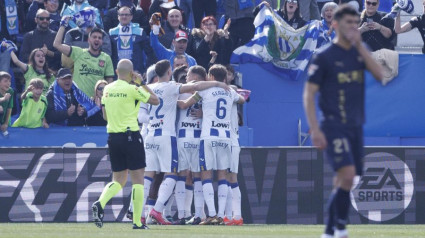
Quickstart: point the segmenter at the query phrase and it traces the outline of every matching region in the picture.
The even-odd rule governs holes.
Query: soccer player
[[[185,84],[183,85],[170,81],[172,74],[170,62],[167,60],[161,60],[155,66],[155,71],[158,76],[158,83],[148,85],[158,96],[160,101],[159,105],[150,107],[150,119],[148,127],[148,134],[146,138],[145,148],[147,160],[147,164],[145,178],[145,201],[155,172],[165,172],[164,180],[160,185],[158,197],[154,207],[150,212],[150,216],[160,224],[167,225],[171,223],[164,220],[161,213],[164,208],[166,202],[172,193],[177,181],[178,163],[176,132],[176,128],[175,124],[176,120],[177,101],[179,94],[195,91],[200,91],[208,88],[220,86],[227,89],[227,85],[221,82],[197,82],[193,84]],[[179,211],[184,211],[184,207],[179,207],[179,203],[177,203]]]
[[[105,80],[109,82],[112,82],[114,75],[112,60],[109,55],[101,51],[101,47],[103,42],[103,33],[101,29],[96,27],[90,32],[88,41],[89,45],[89,49],[83,49],[76,46],[70,46],[62,43],[63,35],[68,24],[69,18],[65,16],[61,22],[61,25],[54,41],[53,46],[63,54],[69,57],[74,61],[73,80],[84,93],[90,97],[94,97],[93,89],[98,80]]]
[[[362,173],[363,140],[364,106],[364,70],[368,69],[377,80],[382,80],[381,66],[372,59],[369,52],[362,43],[360,32],[357,28],[360,20],[357,10],[348,5],[342,5],[335,11],[332,25],[336,32],[336,38],[331,45],[313,57],[312,62],[308,69],[309,79],[305,86],[303,98],[305,111],[310,128],[313,145],[325,151],[325,155],[336,173],[334,181],[334,190],[330,197],[329,204],[329,217],[323,237],[348,237],[346,226],[350,203],[350,190],[353,184],[354,177]],[[316,92],[320,92],[319,104],[324,116],[320,128],[317,121],[314,101]]]
[[[145,158],[145,153],[143,147],[143,141],[138,128],[137,117],[141,101],[153,104],[159,104],[159,99],[147,86],[139,87],[128,84],[132,81],[133,71],[133,63],[129,60],[125,59],[118,62],[116,72],[118,76],[118,80],[110,84],[105,87],[102,102],[103,117],[107,120],[108,144],[111,166],[113,173],[113,181],[107,184],[98,200],[92,205],[93,219],[96,225],[100,228],[103,226],[104,208],[108,201],[118,193],[125,185],[127,181],[127,175],[129,170],[132,182],[132,200],[134,208],[133,223],[133,229],[147,229],[147,226],[141,223],[141,217],[144,193],[143,182],[144,168],[146,167]]]
[[[218,88],[212,88],[195,94],[185,101],[179,101],[179,108],[186,108],[191,106],[202,98],[203,114],[202,129],[201,136],[199,158],[204,198],[208,208],[208,218],[199,224],[202,225],[225,224],[223,220],[228,191],[227,177],[227,169],[229,168],[231,157],[231,142],[230,138],[231,132],[231,112],[233,103],[244,103],[245,99],[233,90],[228,91]],[[208,80],[213,81],[226,82],[227,71],[225,67],[217,64],[210,68],[208,74]],[[213,170],[217,170],[218,180],[218,215],[215,208],[214,195],[214,190],[212,184],[212,174]]]
[[[177,138],[179,158],[179,169],[181,174],[179,176],[183,177],[187,176],[189,169],[192,173],[193,180],[194,182],[193,193],[185,191],[193,196],[186,196],[186,202],[191,202],[194,194],[194,199],[195,215],[191,223],[193,225],[197,225],[201,222],[202,210],[204,208],[204,204],[202,184],[200,175],[199,158],[199,150],[202,120],[201,118],[192,116],[192,109],[200,110],[201,105],[199,102],[190,107],[179,110],[179,119],[177,129],[178,140]],[[205,81],[206,77],[206,70],[201,66],[193,66],[189,68],[186,79],[187,83],[201,81]],[[193,94],[187,93],[179,95],[179,100],[185,100]],[[191,214],[186,214],[188,212],[187,203],[186,205],[185,220],[180,219],[180,224],[187,221]],[[182,177],[179,182],[181,187],[185,185]],[[179,201],[180,197],[180,193],[176,193],[176,200]]]

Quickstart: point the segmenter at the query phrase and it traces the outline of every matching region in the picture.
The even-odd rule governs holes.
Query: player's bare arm
[[[177,102],[177,106],[181,109],[183,110],[188,108],[198,102],[201,98],[197,92],[195,92],[192,96],[185,100],[178,100]]]
[[[320,129],[316,116],[315,101],[314,103],[315,97],[315,95],[319,89],[319,85],[313,83],[307,82],[304,89],[303,96],[303,102],[306,115],[308,123],[310,127],[312,141],[314,146],[316,146],[320,149],[325,149],[327,146],[327,142],[323,132]]]
[[[68,20],[69,22],[69,17],[64,16],[62,19],[60,28],[59,29],[54,40],[53,45],[57,50],[67,56],[69,56],[71,51],[71,47],[68,45],[62,43],[64,34],[65,32],[65,26],[62,24],[67,24]]]
[[[180,89],[180,93],[189,93],[195,91],[200,91],[213,87],[218,87],[222,88],[227,91],[231,90],[230,89],[228,85],[222,82],[214,81],[203,81],[199,82],[193,83],[188,83],[181,86]]]

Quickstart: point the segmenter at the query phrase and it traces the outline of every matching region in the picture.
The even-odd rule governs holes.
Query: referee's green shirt
[[[143,88],[132,85],[123,80],[118,79],[114,82],[106,86],[103,93],[102,104],[105,107],[107,119],[107,133],[119,133],[126,132],[128,126],[131,131],[138,131],[139,127],[137,119],[138,113],[140,106],[140,102],[146,103],[150,97],[150,93]]]

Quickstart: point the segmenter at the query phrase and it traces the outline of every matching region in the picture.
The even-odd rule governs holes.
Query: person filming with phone
[[[363,40],[370,48],[372,52],[385,48],[386,49],[394,50],[394,39],[396,35],[394,31],[394,19],[390,17],[385,17],[386,13],[384,12],[377,11],[379,4],[379,0],[365,0],[365,8],[361,14],[361,20],[359,28]]]

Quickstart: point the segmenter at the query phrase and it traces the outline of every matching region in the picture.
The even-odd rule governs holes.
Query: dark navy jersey
[[[409,22],[411,24],[412,28],[413,29],[417,27],[420,33],[423,41],[425,43],[425,14],[423,14],[423,15],[412,18]],[[425,55],[425,44],[423,48],[422,50]]]
[[[314,55],[308,71],[309,77],[309,82],[318,85],[320,93],[319,100],[319,105],[323,113],[324,117],[322,124],[331,126],[336,125],[358,126],[364,124],[364,76],[365,64],[362,58],[353,46],[348,51],[335,44],[332,44],[319,53]]]

